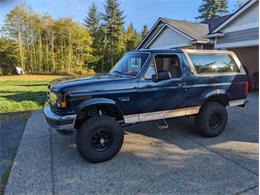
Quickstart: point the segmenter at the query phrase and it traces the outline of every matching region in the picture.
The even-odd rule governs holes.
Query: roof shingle
[[[209,19],[202,22],[202,23],[210,25],[209,26],[209,33],[213,31],[215,29],[221,24],[225,21],[231,16],[234,14],[229,14],[227,15],[226,15],[214,18]]]
[[[207,40],[206,36],[209,32],[209,29],[208,24],[191,22],[186,21],[182,20],[175,20],[167,18],[162,18],[162,20],[172,27],[175,28],[180,31],[187,35],[193,39],[199,41],[208,41],[208,38]]]

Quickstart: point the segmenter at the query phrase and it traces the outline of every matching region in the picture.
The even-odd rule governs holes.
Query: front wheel
[[[220,103],[216,102],[206,102],[208,103],[204,104],[199,113],[195,118],[195,122],[197,130],[200,134],[206,137],[214,137],[220,135],[224,130],[226,126],[228,118],[227,110],[226,110],[225,106]]]
[[[123,143],[123,132],[120,126],[117,121],[110,117],[106,116],[94,116],[85,121],[81,126],[76,136],[76,145],[79,152],[82,157],[86,160],[93,163],[103,162],[108,160],[114,157],[120,150]]]

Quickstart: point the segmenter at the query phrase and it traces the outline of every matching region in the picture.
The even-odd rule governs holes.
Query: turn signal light
[[[62,108],[66,108],[66,100],[64,100],[60,102],[61,109]]]

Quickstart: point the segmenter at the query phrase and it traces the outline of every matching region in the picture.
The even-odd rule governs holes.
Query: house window
[[[145,79],[151,79],[153,74],[156,74],[156,71],[157,69],[157,72],[169,72],[172,78],[180,77],[181,75],[181,71],[180,66],[179,59],[177,55],[156,55],[156,56],[152,61],[145,74]],[[155,68],[156,66],[156,69]]]

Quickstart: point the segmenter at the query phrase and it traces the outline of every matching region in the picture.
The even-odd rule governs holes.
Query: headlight
[[[49,92],[49,101],[50,105],[55,107],[62,108],[66,108],[67,106],[67,96],[68,95],[59,93],[53,92]]]
[[[55,105],[58,99],[58,94],[53,92],[49,92],[49,101],[51,105]]]

